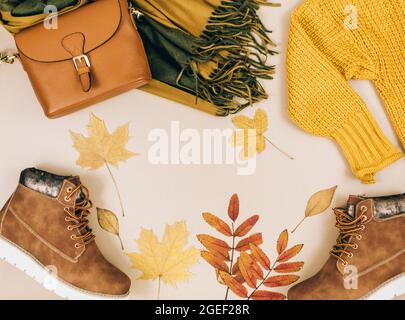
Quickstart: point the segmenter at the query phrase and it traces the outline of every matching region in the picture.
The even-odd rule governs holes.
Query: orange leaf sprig
[[[201,256],[215,269],[217,276],[217,280],[221,283],[227,286],[225,299],[228,299],[229,290],[231,290],[239,296],[246,298],[248,293],[244,287],[237,280],[241,281],[241,278],[235,277],[232,272],[236,266],[237,256],[250,249],[250,244],[259,245],[263,244],[262,233],[253,234],[248,236],[249,232],[253,229],[259,219],[259,215],[254,215],[249,218],[240,224],[236,225],[239,215],[239,199],[237,194],[234,194],[229,201],[228,212],[228,216],[231,221],[230,225],[217,216],[210,213],[203,213],[203,217],[206,222],[217,231],[224,236],[231,239],[231,245],[222,240],[212,236],[204,234],[197,235],[198,240],[202,243],[206,250],[202,251]]]
[[[218,281],[227,286],[225,299],[227,299],[230,291],[242,298],[256,300],[283,300],[287,297],[281,293],[260,289],[263,287],[272,288],[288,286],[299,280],[299,276],[292,274],[301,270],[304,264],[303,262],[290,262],[303,248],[302,244],[296,245],[288,249],[288,231],[284,230],[280,235],[277,242],[278,257],[272,265],[270,259],[260,247],[263,243],[262,234],[258,233],[248,235],[259,220],[259,215],[252,216],[236,227],[236,222],[239,216],[239,198],[235,193],[231,198],[228,210],[228,215],[231,220],[230,225],[218,217],[210,213],[203,213],[204,220],[221,234],[233,240],[231,246],[227,242],[211,236],[203,234],[197,235],[198,240],[203,244],[206,250],[201,253],[202,257],[215,269]],[[273,276],[273,271],[279,274]]]
[[[270,288],[288,286],[298,281],[300,277],[291,273],[299,272],[304,267],[304,262],[290,262],[290,260],[300,253],[303,247],[303,244],[299,244],[287,249],[288,245],[288,231],[284,230],[279,236],[277,243],[277,248],[278,256],[273,264],[270,268],[269,260],[265,253],[259,248],[255,248],[254,245],[251,245],[251,250],[253,258],[268,272],[263,278],[257,278],[256,281],[261,280],[259,284],[254,289],[252,293],[248,297],[248,299],[257,300],[282,300],[287,299],[285,295],[281,293],[265,290],[259,290],[263,286]],[[272,275],[273,271],[280,275]]]

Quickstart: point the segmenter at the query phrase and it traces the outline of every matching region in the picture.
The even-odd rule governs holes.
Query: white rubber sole
[[[39,283],[46,289],[65,299],[74,300],[127,300],[129,295],[121,296],[117,296],[103,295],[89,292],[73,286],[59,278],[57,276],[56,270],[51,266],[47,268],[43,266],[29,254],[6,239],[0,236],[0,260],[4,260],[24,272]]]
[[[391,300],[405,294],[405,272],[396,277],[391,279],[387,281],[363,298],[365,300]]]

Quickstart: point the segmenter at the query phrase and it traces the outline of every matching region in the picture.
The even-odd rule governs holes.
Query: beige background
[[[141,227],[151,228],[161,236],[165,224],[186,219],[191,235],[190,242],[200,247],[194,236],[198,233],[213,233],[202,220],[201,213],[206,210],[225,217],[228,200],[232,193],[237,192],[241,200],[241,218],[258,212],[262,216],[255,230],[264,232],[264,249],[274,258],[276,238],[285,227],[291,230],[302,217],[308,197],[317,190],[339,184],[334,206],[343,205],[349,194],[382,195],[405,192],[405,162],[401,160],[379,174],[375,185],[363,185],[352,176],[344,159],[333,142],[308,135],[293,125],[287,117],[287,93],[285,74],[285,54],[290,14],[300,0],[285,1],[282,8],[262,8],[261,13],[265,22],[274,32],[273,38],[280,46],[281,54],[271,61],[278,66],[276,80],[264,83],[272,99],[257,105],[269,113],[271,128],[266,135],[297,158],[291,162],[270,146],[258,159],[256,175],[246,177],[236,176],[236,167],[227,165],[155,166],[148,162],[147,153],[151,144],[147,138],[151,129],[158,128],[168,129],[172,120],[180,121],[182,129],[233,128],[230,119],[216,118],[169,101],[138,91],[133,91],[58,120],[48,120],[44,116],[20,64],[0,66],[0,139],[2,148],[0,162],[0,202],[4,202],[15,187],[21,170],[33,166],[63,174],[79,174],[92,191],[93,199],[97,206],[106,207],[119,213],[119,208],[110,178],[104,169],[90,172],[76,166],[77,153],[72,149],[68,129],[83,133],[91,112],[104,119],[111,130],[123,123],[130,121],[132,138],[128,148],[141,154],[114,171],[122,192],[128,217],[121,220],[122,236],[128,253],[137,249],[134,241],[138,236]],[[304,243],[305,247],[298,258],[307,262],[301,276],[306,278],[315,273],[325,261],[336,237],[333,213],[329,212],[307,220],[291,238],[291,243]],[[212,268],[202,261],[191,270],[195,274],[189,282],[180,284],[177,288],[163,287],[161,298],[186,299],[224,299],[224,288],[215,281]],[[136,281],[139,272],[130,269],[128,258],[121,252],[117,239],[100,230],[93,215],[91,220],[97,235],[98,244],[107,257],[131,276],[133,283],[131,299],[154,299],[158,285],[154,282]],[[53,299],[57,298],[21,272],[3,262],[0,265],[0,299]],[[355,87],[362,95],[392,141],[397,142],[373,87],[368,82],[356,82]],[[0,29],[0,49],[14,47],[12,37]],[[251,116],[255,110],[249,109],[242,113]]]

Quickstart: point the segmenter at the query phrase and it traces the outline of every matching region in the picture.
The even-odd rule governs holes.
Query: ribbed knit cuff
[[[374,174],[383,169],[404,156],[386,137],[374,119],[366,114],[358,114],[349,119],[347,123],[333,134],[333,137],[341,147],[350,165],[353,172],[363,183],[370,184],[375,183]]]

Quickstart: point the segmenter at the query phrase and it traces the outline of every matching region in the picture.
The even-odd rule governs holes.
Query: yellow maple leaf
[[[137,241],[140,253],[129,253],[128,256],[132,263],[132,267],[139,270],[144,274],[138,279],[145,280],[154,280],[158,279],[169,285],[174,286],[179,282],[189,279],[192,275],[189,270],[190,267],[197,263],[200,255],[200,251],[193,247],[185,248],[187,244],[189,235],[186,227],[186,223],[184,222],[178,222],[172,225],[166,225],[165,232],[162,241],[159,241],[153,231],[144,229],[141,230],[140,237]]]
[[[81,134],[70,131],[71,137],[73,141],[73,146],[79,153],[79,158],[76,163],[82,167],[95,170],[103,166],[107,168],[116,189],[120,204],[122,215],[125,216],[125,212],[123,203],[116,179],[114,177],[110,165],[117,167],[120,161],[125,161],[132,157],[138,155],[126,149],[126,145],[129,140],[129,125],[128,123],[117,128],[112,134],[108,131],[104,121],[92,114],[91,114],[89,123],[87,127],[88,131],[88,138]]]
[[[74,143],[74,147],[80,154],[77,164],[82,167],[92,169],[97,169],[106,164],[117,166],[120,161],[125,161],[136,155],[136,154],[126,149],[126,145],[129,140],[129,124],[126,124],[117,128],[112,134],[109,133],[103,120],[100,119],[93,114],[91,114],[90,121],[87,127],[88,129],[88,138],[81,134],[70,131],[72,139]]]
[[[233,124],[239,129],[242,130],[235,131],[231,142],[233,146],[238,147],[242,146],[242,151],[240,157],[243,159],[250,158],[264,151],[266,147],[266,139],[264,134],[268,129],[268,118],[266,113],[263,109],[258,109],[255,114],[253,119],[246,116],[237,116],[232,119]]]

